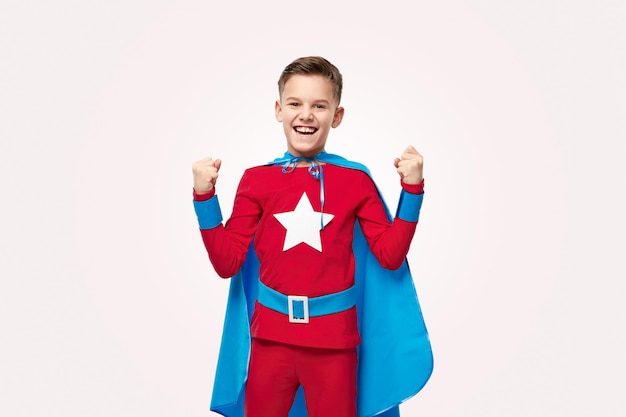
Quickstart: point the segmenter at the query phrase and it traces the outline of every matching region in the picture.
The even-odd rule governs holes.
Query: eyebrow
[[[283,99],[286,101],[293,100],[299,101],[303,101],[302,99],[295,97],[290,96]],[[318,99],[313,101],[314,103],[318,103],[320,102],[329,104],[331,102],[325,99]]]

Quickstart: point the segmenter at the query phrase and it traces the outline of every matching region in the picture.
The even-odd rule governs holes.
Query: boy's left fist
[[[400,158],[395,159],[394,165],[403,182],[407,184],[418,184],[422,182],[423,178],[423,158],[413,146],[409,146],[403,153]]]

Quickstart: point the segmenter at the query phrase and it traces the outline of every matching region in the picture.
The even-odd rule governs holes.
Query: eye
[[[300,106],[299,105],[299,103],[295,102],[291,102],[287,103],[287,106],[296,107]]]
[[[314,107],[317,109],[322,109],[326,108],[326,106],[322,104],[316,104]]]

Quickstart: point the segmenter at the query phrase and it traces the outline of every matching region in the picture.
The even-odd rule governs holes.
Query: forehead
[[[319,100],[323,99],[330,102],[334,99],[333,86],[330,80],[320,75],[310,75],[294,74],[286,81],[281,99],[290,98],[295,98]]]

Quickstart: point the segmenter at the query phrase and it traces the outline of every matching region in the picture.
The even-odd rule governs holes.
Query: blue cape
[[[359,358],[357,412],[358,417],[380,416],[385,417],[399,417],[399,404],[416,395],[427,382],[432,372],[433,364],[432,350],[414,285],[407,261],[397,270],[393,271],[381,267],[369,248],[357,222],[355,227],[353,247],[356,263],[355,279],[359,294],[357,304],[359,328],[362,342],[358,349]],[[259,263],[252,244],[248,252],[245,263],[237,274],[231,278],[229,295],[211,403],[211,410],[228,417],[244,417],[243,403],[250,351],[250,321],[258,291]],[[366,166],[323,152],[315,160],[348,168],[361,170],[371,176]],[[303,392],[300,388],[288,417],[307,417]],[[288,153],[285,157],[276,159],[272,164],[283,163],[291,159]],[[389,210],[385,204],[388,216],[392,220]]]

